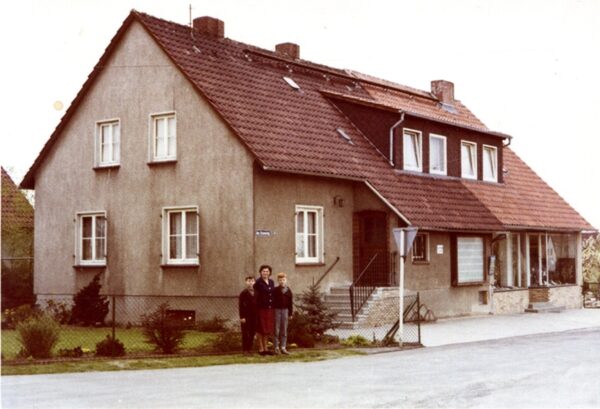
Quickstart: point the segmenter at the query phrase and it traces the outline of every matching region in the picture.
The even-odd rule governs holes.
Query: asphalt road
[[[144,371],[131,371],[2,377],[2,408],[201,408],[205,407],[248,408],[297,408],[404,407],[537,408],[600,408],[600,329],[596,328],[435,347],[309,363],[285,363],[241,365]]]

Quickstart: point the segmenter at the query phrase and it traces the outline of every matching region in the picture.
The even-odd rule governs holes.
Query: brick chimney
[[[203,35],[215,38],[224,38],[224,21],[211,17],[207,16],[199,17],[193,20],[193,26],[194,30]]]
[[[281,43],[276,45],[275,50],[277,54],[287,57],[295,59],[300,59],[300,46],[297,44],[288,42],[286,43]]]
[[[451,82],[443,80],[435,80],[431,82],[431,93],[441,102],[448,105],[454,105],[454,84]]]

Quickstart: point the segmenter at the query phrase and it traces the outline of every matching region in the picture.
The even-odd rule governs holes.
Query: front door
[[[355,213],[354,237],[355,237],[354,249],[356,253],[354,260],[354,281],[364,271],[371,261],[370,266],[361,279],[361,281],[367,279],[372,285],[381,286],[387,286],[391,284],[390,279],[389,263],[388,238],[388,228],[387,213],[379,211],[363,211]],[[377,255],[375,259],[372,258]]]

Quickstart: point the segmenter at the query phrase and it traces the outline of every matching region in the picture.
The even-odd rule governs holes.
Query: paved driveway
[[[206,407],[253,408],[446,407],[512,407],[516,408],[579,407],[600,408],[600,329],[596,328],[464,344],[460,344],[310,363],[284,363],[141,371],[103,372],[76,374],[2,377],[2,408],[199,408]]]

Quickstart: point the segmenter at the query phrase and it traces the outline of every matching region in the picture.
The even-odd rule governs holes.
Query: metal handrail
[[[366,302],[375,289],[376,286],[368,282],[366,286],[358,286],[361,280],[379,254],[380,253],[375,253],[363,270],[353,282],[349,288],[350,301],[351,307],[352,320],[354,323],[357,314]],[[356,292],[357,286],[365,290],[361,291]]]
[[[317,280],[316,285],[319,285],[320,283],[325,277],[333,268],[338,262],[340,260],[340,256],[337,256],[336,260],[335,260],[329,268],[323,273],[321,277]]]

